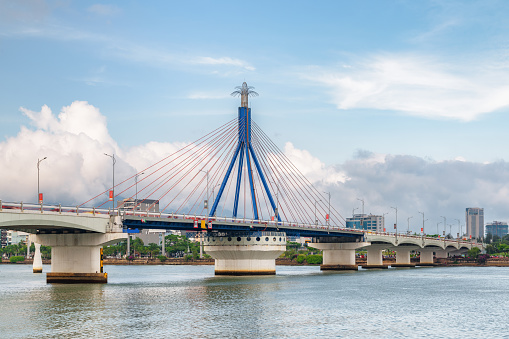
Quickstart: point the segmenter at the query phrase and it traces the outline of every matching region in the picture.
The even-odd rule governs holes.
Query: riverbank
[[[103,262],[104,265],[214,265],[214,259],[194,259],[186,260],[182,258],[169,258],[164,261],[154,258],[138,258],[133,260],[112,258],[106,258]],[[490,258],[483,264],[481,264],[472,259],[462,258],[439,258],[435,260],[436,266],[482,266],[505,267],[509,267],[509,258]],[[307,262],[299,263],[286,258],[278,258],[276,261],[276,265],[281,266],[319,266],[319,264],[308,264]],[[32,265],[34,260],[30,259],[20,262],[12,263],[7,259],[2,259],[1,264],[7,264],[14,265],[23,264]],[[391,265],[397,261],[393,258],[388,258],[383,260],[384,265]],[[366,258],[357,258],[356,263],[358,265],[366,265]],[[51,260],[47,259],[43,259],[43,264],[47,265],[51,264]],[[419,263],[419,258],[412,258],[411,262],[417,264]]]

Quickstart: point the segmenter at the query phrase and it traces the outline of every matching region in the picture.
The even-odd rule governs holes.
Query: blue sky
[[[170,143],[190,142],[234,117],[240,100],[228,95],[245,80],[261,95],[251,100],[253,118],[282,150],[291,142],[291,147],[319,162],[321,167],[354,178],[358,171],[348,165],[354,163],[371,164],[372,175],[395,159],[416,159],[426,166],[458,166],[466,182],[479,181],[479,174],[469,173],[464,167],[481,166],[480,175],[488,173],[482,166],[498,163],[507,172],[509,85],[509,3],[502,1],[265,1],[252,2],[182,1],[124,1],[99,3],[86,1],[0,1],[0,148],[8,149],[9,141],[21,143],[20,129],[24,126],[34,132],[50,131],[19,109],[39,112],[45,104],[55,116],[75,101],[84,101],[98,110],[106,122],[111,145],[126,152],[149,142]],[[480,205],[491,211],[487,218],[509,218],[506,206],[505,180],[485,176],[495,193],[469,189],[467,197],[435,206],[434,192],[428,192],[429,201],[417,196],[412,203],[428,210],[437,208],[464,218],[464,207]],[[363,197],[371,201],[371,213],[382,213],[401,199],[401,192],[368,182],[365,175],[363,183],[347,188],[353,181],[326,188],[343,196],[339,202],[347,212]],[[0,195],[23,199],[5,187]],[[401,188],[410,187],[419,179],[406,178],[410,183]],[[373,196],[373,187],[382,191]],[[44,146],[34,156],[43,155]],[[445,182],[435,182],[438,190]]]

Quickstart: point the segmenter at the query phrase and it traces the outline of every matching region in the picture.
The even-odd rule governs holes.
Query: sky
[[[111,161],[104,153],[117,154],[116,177],[126,177],[236,117],[240,101],[229,94],[245,81],[260,94],[250,101],[254,120],[320,190],[331,192],[331,203],[347,218],[364,201],[365,213],[385,214],[387,224],[396,223],[395,206],[398,210],[398,226],[420,231],[423,211],[429,233],[445,218],[454,235],[458,230],[456,219],[465,224],[465,207],[484,207],[486,221],[509,221],[509,154],[506,147],[509,143],[509,3],[505,1],[266,1],[249,2],[218,1],[86,1],[0,0],[0,200],[36,202],[37,160],[47,157],[40,165],[41,188],[48,203],[78,204],[106,189],[111,181]]]

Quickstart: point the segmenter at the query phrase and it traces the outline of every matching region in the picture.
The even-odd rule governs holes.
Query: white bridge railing
[[[227,217],[210,217],[197,215],[128,210],[124,209],[101,209],[87,207],[35,204],[28,204],[21,202],[4,202],[0,199],[0,212],[36,213],[59,214],[71,214],[85,216],[91,216],[104,218],[108,218],[112,215],[122,216],[123,218],[131,216],[136,217],[145,218],[156,218],[176,220],[182,220],[190,222],[198,221],[234,223],[235,224],[264,225],[276,227],[295,227],[328,231],[346,231],[350,233],[354,233],[370,235],[377,235],[387,237],[396,237],[395,233],[367,231],[331,225],[316,224],[282,221],[262,220]],[[471,241],[464,239],[448,239],[431,237],[424,235],[409,235],[397,234],[397,238],[413,238],[427,240],[434,240],[443,242],[466,243],[471,243]]]

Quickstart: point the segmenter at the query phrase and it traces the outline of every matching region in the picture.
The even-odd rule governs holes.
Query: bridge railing
[[[19,202],[4,202],[0,200],[0,212],[9,212],[45,214],[63,214],[86,215],[90,215],[100,217],[109,218],[112,210],[106,209],[100,209],[76,206],[74,207],[55,205],[34,204]]]
[[[410,235],[402,234],[398,233],[397,236],[399,238],[404,238],[430,240],[434,240],[442,242],[451,243],[459,243],[468,244],[472,243],[471,241],[462,239],[452,239],[432,237],[424,235]],[[366,234],[371,234],[385,236],[389,236],[396,237],[395,233],[385,232],[384,232],[365,231]]]
[[[227,217],[211,217],[189,214],[168,213],[144,211],[136,211],[124,209],[98,209],[94,207],[88,207],[34,204],[19,202],[4,202],[0,199],[0,212],[5,211],[24,213],[70,214],[79,215],[84,215],[107,218],[111,215],[127,216],[131,216],[143,218],[159,218],[183,220],[190,222],[205,220],[205,221],[263,225],[274,227],[297,227],[310,229],[340,231],[345,231],[386,236],[395,236],[395,233],[360,230],[332,225],[314,224],[284,221],[262,220]],[[473,242],[461,239],[447,239],[417,235],[410,235],[398,234],[397,237],[431,240],[468,244]]]
[[[362,234],[363,230],[355,230],[348,228],[331,225],[316,224],[282,221],[278,221],[258,219],[237,218],[229,217],[217,217],[219,216],[209,217],[200,215],[171,213],[124,210],[119,213],[123,216],[131,216],[143,218],[166,218],[193,221],[201,221],[220,222],[244,224],[250,224],[265,225],[273,227],[298,227],[325,230],[356,231]]]

